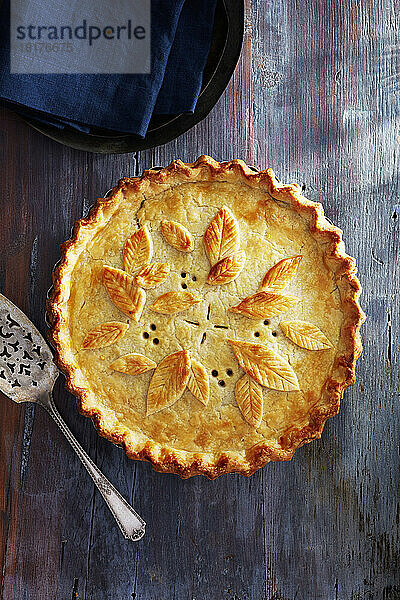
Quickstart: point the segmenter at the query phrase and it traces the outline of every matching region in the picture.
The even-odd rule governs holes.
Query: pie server
[[[0,391],[15,402],[35,402],[47,410],[69,442],[82,462],[111,511],[124,537],[136,541],[143,537],[146,523],[142,519],[105,477],[79,444],[61,417],[52,398],[52,389],[60,373],[53,360],[53,356],[49,347],[42,336],[26,315],[0,293]]]

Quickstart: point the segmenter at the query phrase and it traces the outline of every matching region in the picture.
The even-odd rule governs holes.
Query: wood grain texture
[[[74,399],[57,384],[56,401],[69,425],[92,457],[148,523],[147,535],[137,544],[122,539],[108,511],[77,459],[44,412],[0,401],[0,558],[3,574],[1,600],[175,600],[396,600],[400,599],[399,502],[399,314],[400,266],[399,90],[400,52],[398,41],[400,6],[395,1],[255,0],[247,5],[246,34],[241,61],[223,97],[205,121],[168,145],[134,156],[97,156],[67,149],[38,135],[4,109],[0,117],[0,169],[3,189],[0,229],[0,289],[19,305],[45,333],[43,308],[52,266],[59,256],[58,245],[68,237],[73,221],[121,177],[178,158],[191,161],[204,152],[220,159],[239,157],[261,168],[271,165],[282,181],[300,183],[310,199],[323,202],[327,216],[343,230],[348,252],[356,257],[364,290],[361,302],[369,317],[363,328],[364,353],[358,365],[358,383],[346,393],[339,416],[328,422],[321,440],[300,449],[291,463],[270,464],[249,479],[233,475],[211,482],[198,477],[187,481],[153,472],[148,464],[130,462],[119,449],[97,436],[90,422],[77,414]]]

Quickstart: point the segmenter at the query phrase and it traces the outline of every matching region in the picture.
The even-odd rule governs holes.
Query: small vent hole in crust
[[[183,289],[187,289],[188,285],[188,281],[191,279],[194,283],[195,282],[197,281],[197,277],[196,275],[192,275],[192,276],[188,273],[184,271],[181,272],[181,277],[184,279],[186,279],[186,282],[182,282],[181,285],[181,286]]]

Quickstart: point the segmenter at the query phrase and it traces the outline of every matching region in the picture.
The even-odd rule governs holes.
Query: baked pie
[[[361,352],[359,329],[364,317],[358,302],[360,291],[354,259],[345,254],[341,231],[326,220],[321,205],[305,199],[297,185],[281,185],[271,170],[259,172],[236,159],[222,164],[204,155],[191,165],[176,160],[164,169],[145,171],[142,177],[123,179],[107,199],[99,199],[87,218],[76,223],[72,239],[64,244],[60,263],[53,276],[54,285],[48,308],[52,338],[59,366],[66,375],[68,389],[77,396],[80,412],[93,419],[100,434],[123,447],[130,458],[150,461],[157,471],[176,473],[184,478],[201,473],[211,479],[231,471],[248,476],[270,461],[290,460],[298,447],[320,436],[326,420],[337,413],[344,389],[355,382],[354,365]]]

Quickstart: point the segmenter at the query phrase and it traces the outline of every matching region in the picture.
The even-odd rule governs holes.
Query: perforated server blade
[[[34,402],[45,408],[57,424],[86,468],[111,511],[125,538],[136,541],[143,537],[146,524],[101,472],[79,444],[61,417],[52,398],[52,392],[55,382],[59,375],[59,371],[53,360],[53,356],[49,347],[42,336],[26,315],[4,296],[0,293],[0,392],[16,402]]]

